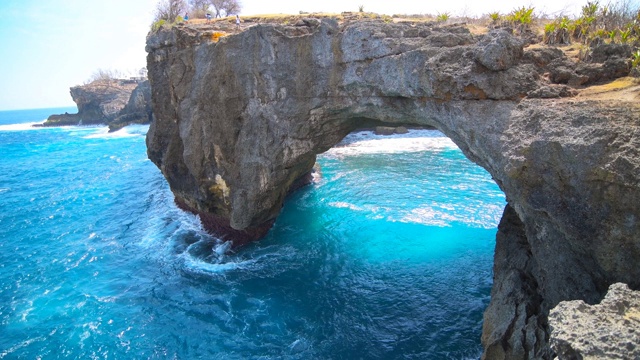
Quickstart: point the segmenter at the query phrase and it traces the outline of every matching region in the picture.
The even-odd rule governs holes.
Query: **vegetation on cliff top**
[[[126,71],[115,69],[106,69],[100,68],[94,71],[90,77],[84,82],[84,86],[97,81],[131,80],[137,81],[141,81],[147,79],[147,71],[146,66],[137,70],[130,70]]]
[[[581,15],[576,19],[571,19],[566,16],[559,17],[545,25],[544,42],[551,45],[564,45],[576,42],[586,45],[597,44],[605,42],[614,43],[630,44],[637,48],[640,44],[640,9],[632,7],[627,2],[611,3],[602,6],[597,1],[589,2],[582,7]]]
[[[190,19],[205,19],[206,14],[211,14],[213,17],[218,18],[229,16],[233,14],[239,14],[242,8],[239,0],[160,0],[157,5],[154,19],[154,23],[161,21],[168,23],[173,23],[185,21],[183,14],[188,15]]]
[[[512,28],[516,35],[526,37],[529,43],[541,43],[557,46],[577,44],[577,57],[581,60],[588,60],[592,47],[605,43],[616,43],[627,44],[631,47],[633,55],[629,60],[632,67],[638,68],[640,64],[640,8],[629,0],[618,0],[601,5],[598,1],[589,1],[583,6],[579,17],[574,18],[564,15],[554,17],[536,12],[534,7],[519,7],[504,15],[497,12],[491,12],[479,17],[453,16],[449,13],[410,15],[383,15],[365,12],[364,5],[358,6],[357,12],[343,12],[339,14],[311,13],[300,11],[300,15],[284,15],[280,14],[243,16],[241,28],[259,23],[279,23],[285,25],[293,24],[303,17],[334,18],[340,22],[377,19],[386,22],[432,22],[441,24],[466,23],[473,33],[480,34],[494,28]],[[156,10],[156,21],[152,24],[151,31],[155,32],[165,25],[185,24],[182,13],[189,13],[189,25],[196,26],[208,23],[204,15],[209,12],[220,18],[211,21],[235,24],[235,17],[223,18],[222,15],[237,14],[241,8],[238,0],[160,0]]]

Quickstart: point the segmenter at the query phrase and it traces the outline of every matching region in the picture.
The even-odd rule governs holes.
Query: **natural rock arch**
[[[568,61],[559,50],[540,48],[523,51],[523,44],[502,30],[475,38],[464,26],[438,27],[431,24],[388,24],[381,22],[361,22],[339,25],[333,20],[304,19],[296,26],[260,25],[212,43],[212,30],[182,27],[161,31],[148,37],[148,65],[156,123],[151,126],[147,139],[149,157],[164,173],[180,206],[199,215],[207,229],[223,237],[242,241],[264,235],[276,217],[288,192],[304,181],[315,162],[315,155],[332,147],[351,131],[372,124],[410,124],[436,127],[453,140],[470,159],[486,169],[505,193],[508,203],[498,232],[491,305],[485,314],[483,341],[487,358],[549,357],[547,317],[549,309],[564,299],[582,299],[591,303],[598,301],[612,282],[626,282],[633,288],[640,288],[640,269],[635,264],[640,255],[640,196],[638,175],[640,171],[640,110],[635,103],[558,98],[575,94],[569,86],[548,83],[555,70],[549,64]]]

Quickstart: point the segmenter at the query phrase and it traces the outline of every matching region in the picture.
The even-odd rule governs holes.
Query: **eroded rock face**
[[[153,114],[151,106],[151,90],[149,81],[147,80],[138,84],[136,88],[132,92],[126,105],[113,120],[108,123],[110,131],[114,131],[130,124],[147,124],[152,122],[153,118]]]
[[[562,302],[552,309],[549,316],[551,332],[550,344],[560,360],[585,359],[640,359],[640,292],[630,290],[626,284],[617,283],[610,286],[608,293],[601,303],[591,306],[580,300]]]
[[[333,146],[348,133],[361,127],[410,125],[436,127],[452,139],[468,157],[489,172],[507,196],[508,203],[498,236],[492,301],[485,317],[483,341],[488,359],[549,358],[553,354],[548,344],[547,312],[562,300],[581,299],[591,304],[600,300],[611,282],[626,282],[633,288],[640,287],[640,193],[640,109],[637,101],[593,101],[579,97],[571,87],[555,82],[549,69],[566,68],[569,76],[578,76],[575,65],[560,52],[544,49],[523,50],[520,43],[502,31],[475,38],[465,27],[373,22],[338,23],[326,20],[302,22],[299,26],[259,25],[212,43],[209,29],[178,27],[150,35],[147,44],[149,74],[155,120],[147,135],[148,156],[164,173],[180,207],[201,215],[206,229],[238,243],[263,236],[274,221],[289,190],[305,180],[315,162],[315,156]]]
[[[85,85],[71,87],[70,91],[73,101],[77,104],[78,114],[69,114],[51,115],[42,126],[86,125],[108,124],[112,131],[132,123],[148,123],[152,120],[151,99],[151,89],[148,81],[142,82],[106,79],[104,80],[97,80]]]

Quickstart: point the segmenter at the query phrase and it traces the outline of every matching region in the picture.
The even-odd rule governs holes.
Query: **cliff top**
[[[322,13],[315,12],[313,13],[289,14],[264,14],[245,16],[240,16],[241,21],[239,28],[235,22],[235,17],[228,17],[209,20],[203,19],[191,19],[186,23],[182,22],[177,24],[179,26],[187,26],[196,29],[207,29],[223,31],[228,31],[234,33],[238,32],[259,24],[300,25],[304,18],[327,19],[334,19],[340,24],[362,21],[381,21],[387,23],[391,22],[396,23],[428,23],[441,26],[465,24],[473,34],[482,34],[488,32],[487,21],[470,18],[459,18],[443,21],[432,15],[387,15],[363,12]],[[535,32],[540,32],[543,28],[538,28]]]
[[[362,12],[345,12],[341,13],[306,13],[297,15],[285,14],[270,14],[247,16],[240,17],[240,24],[236,25],[235,17],[229,17],[211,20],[201,19],[191,19],[186,23],[182,22],[174,25],[180,30],[195,40],[192,45],[204,39],[216,42],[223,37],[239,33],[260,24],[272,24],[281,25],[293,30],[292,34],[297,34],[295,30],[299,29],[299,35],[303,35],[301,28],[314,25],[318,20],[329,19],[336,20],[339,26],[344,26],[358,22],[376,22],[381,24],[396,23],[402,23],[414,26],[425,26],[444,29],[465,28],[473,37],[481,37],[497,26],[495,22],[480,19],[466,18],[442,20],[430,15],[384,15]],[[581,100],[616,101],[626,101],[640,103],[640,79],[632,78],[614,79],[622,75],[611,76],[614,80],[603,79],[597,84],[587,84],[575,83],[575,79],[569,80],[569,85],[573,89],[572,96],[563,98],[563,101]],[[530,26],[527,31],[519,31],[519,36],[525,44],[525,50],[544,52],[550,49],[560,51],[575,64],[591,62],[591,58],[598,57],[596,53],[597,44],[592,47],[576,42],[558,45],[551,45],[545,44],[545,32],[544,28],[551,20],[538,19],[537,23]],[[599,43],[621,48],[627,46],[627,50],[617,50],[619,55],[629,53],[633,47],[626,44],[608,44],[601,42]],[[605,50],[600,56],[608,57],[611,50]],[[559,68],[567,64],[557,64]],[[552,81],[557,84],[564,81]],[[605,62],[601,58],[599,62]]]

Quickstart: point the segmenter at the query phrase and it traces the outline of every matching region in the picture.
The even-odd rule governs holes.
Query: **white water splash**
[[[34,125],[38,125],[42,124],[47,120],[43,120],[38,122],[33,122],[14,124],[0,125],[0,131],[17,131],[36,130],[47,129],[43,127],[34,127]]]
[[[384,135],[376,135],[370,131],[366,131],[349,134],[337,145],[323,154],[325,155],[339,157],[360,155],[363,154],[386,154],[429,151],[449,149],[455,149],[458,147],[451,140],[439,131],[435,130],[411,130],[406,134]]]
[[[132,137],[141,136],[145,135],[148,129],[149,125],[132,125],[111,133],[107,127],[101,128],[96,133],[82,137],[85,139],[108,139],[127,138]]]

